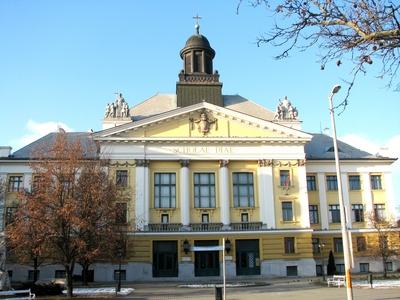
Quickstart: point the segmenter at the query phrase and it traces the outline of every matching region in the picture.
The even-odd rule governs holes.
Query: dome
[[[195,34],[188,38],[186,42],[185,47],[180,51],[180,55],[183,59],[183,53],[187,52],[188,50],[197,49],[205,50],[209,51],[212,55],[213,58],[215,55],[215,51],[212,49],[208,40],[206,37],[200,34]]]

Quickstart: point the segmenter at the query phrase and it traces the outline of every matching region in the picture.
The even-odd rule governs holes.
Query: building
[[[212,67],[215,53],[206,37],[200,34],[198,25],[197,32],[189,38],[180,53],[184,65],[176,84],[176,94],[158,94],[130,108],[120,93],[114,102],[107,104],[102,131],[92,133],[67,133],[70,138],[79,138],[87,142],[96,141],[100,144],[100,157],[111,159],[110,172],[125,197],[118,204],[124,212],[130,230],[127,257],[122,266],[122,277],[128,281],[165,279],[190,280],[212,276],[222,276],[222,254],[211,247],[222,244],[222,238],[226,239],[226,265],[228,278],[251,275],[268,276],[314,276],[320,273],[330,250],[334,251],[338,270],[343,270],[343,248],[341,239],[339,207],[332,138],[322,134],[312,134],[302,131],[298,111],[287,98],[281,100],[274,112],[238,95],[223,95],[218,72]],[[395,159],[373,155],[340,142],[339,153],[341,159],[344,199],[353,246],[355,272],[381,271],[381,263],[368,256],[368,244],[372,230],[366,216],[372,212],[382,218],[390,216],[394,211],[391,166]],[[30,189],[32,173],[28,165],[33,147],[54,138],[55,132],[11,154],[11,149],[5,146],[0,149],[0,175],[8,184],[2,199],[3,226],[9,221],[16,206],[15,193],[22,188]],[[111,262],[94,264],[94,281],[112,281],[119,267]],[[14,280],[27,280],[31,275],[30,268],[11,262],[8,266]],[[62,267],[49,265],[41,268],[40,278],[62,277]],[[393,261],[390,266],[392,271],[400,267],[400,263]]]

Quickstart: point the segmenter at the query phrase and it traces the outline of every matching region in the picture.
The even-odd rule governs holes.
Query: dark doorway
[[[220,272],[219,261],[219,251],[195,251],[195,276],[219,276]],[[219,243],[218,240],[209,240],[207,241],[195,241],[195,247],[218,246]]]
[[[178,269],[177,248],[177,241],[153,241],[153,277],[178,277]]]
[[[260,269],[259,246],[259,240],[236,240],[236,269],[237,275],[260,275]]]

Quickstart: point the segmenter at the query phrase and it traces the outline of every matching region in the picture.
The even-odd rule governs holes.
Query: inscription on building
[[[232,147],[218,146],[185,146],[183,147],[178,147],[168,148],[173,152],[179,154],[231,154],[232,152]]]

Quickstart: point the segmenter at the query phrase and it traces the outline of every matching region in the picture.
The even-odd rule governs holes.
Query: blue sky
[[[57,123],[62,123],[65,128],[76,131],[99,130],[106,103],[113,100],[116,92],[122,92],[131,107],[158,92],[174,93],[178,74],[182,67],[179,52],[188,37],[194,33],[194,21],[192,17],[198,13],[202,17],[200,30],[209,40],[216,53],[213,66],[219,71],[224,94],[240,94],[274,111],[279,99],[287,96],[298,109],[304,131],[319,132],[330,126],[327,96],[334,84],[345,85],[344,81],[349,79],[350,64],[345,60],[340,68],[331,63],[322,72],[317,62],[319,50],[315,48],[305,53],[294,52],[288,59],[278,61],[273,58],[279,50],[269,46],[256,47],[256,37],[270,28],[274,21],[263,8],[254,9],[244,4],[237,15],[236,10],[237,1],[172,1],[87,0],[51,1],[0,0],[0,96],[2,116],[0,120],[0,145],[11,145],[15,151],[28,142],[56,128]],[[351,96],[350,103],[345,112],[337,118],[337,134],[345,140],[374,153],[379,151],[395,156],[400,156],[400,93],[386,88],[386,82],[376,77],[375,63],[370,68],[370,73],[359,78]],[[396,163],[394,181],[397,187],[396,193],[400,196],[399,163]],[[343,89],[335,98],[339,102],[345,94]]]

